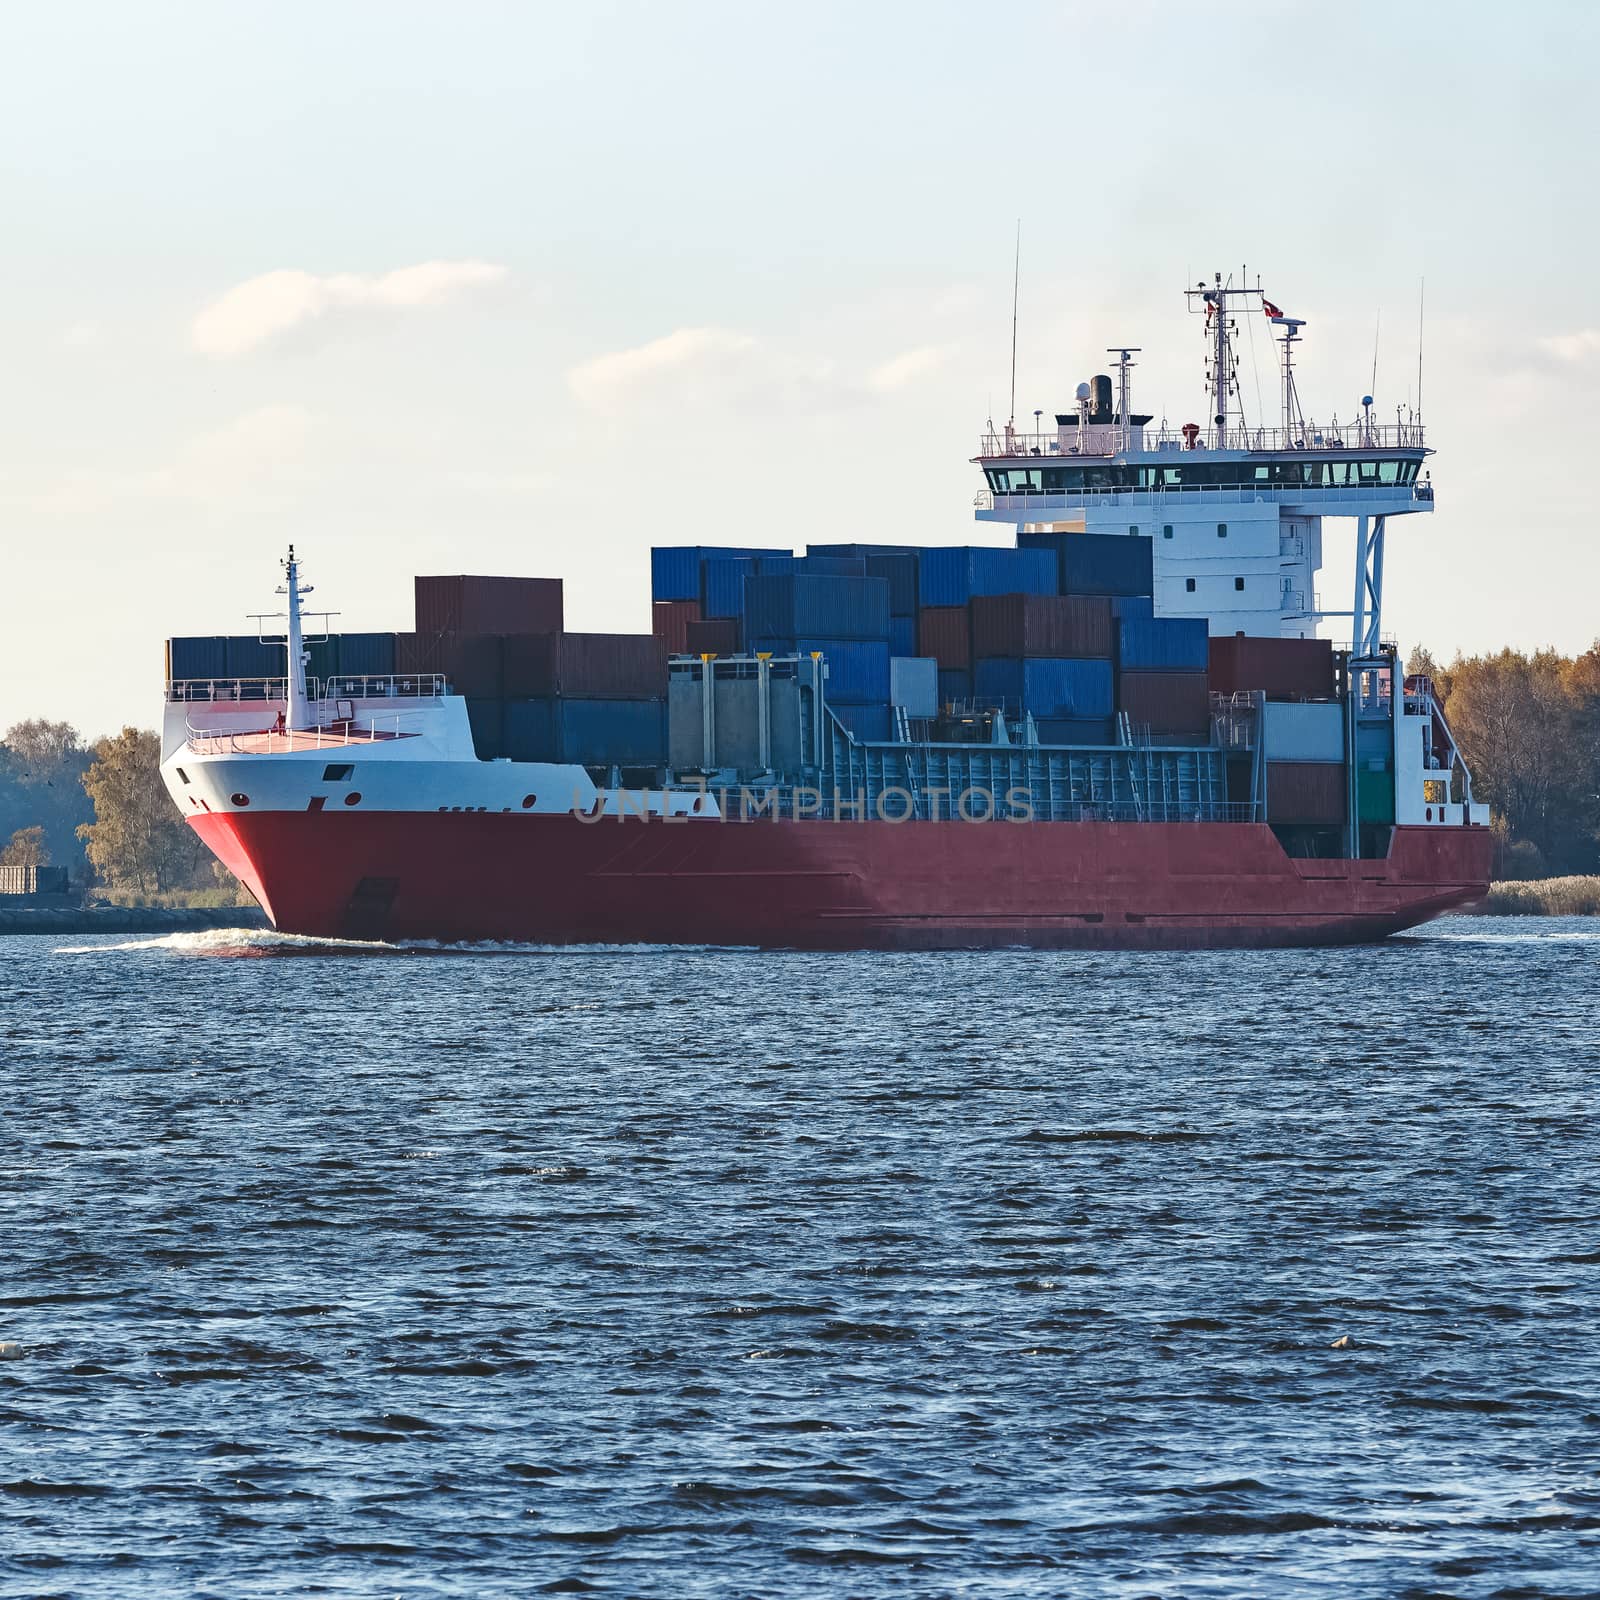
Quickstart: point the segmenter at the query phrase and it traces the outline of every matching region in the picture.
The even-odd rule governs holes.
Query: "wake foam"
[[[394,957],[439,955],[456,956],[516,955],[561,956],[605,954],[660,954],[665,949],[706,949],[702,946],[665,947],[651,944],[561,945],[486,941],[463,943],[432,941],[379,942],[281,933],[269,929],[241,928],[175,932],[113,942],[56,947],[55,954],[87,956],[124,953],[155,952],[190,958]]]

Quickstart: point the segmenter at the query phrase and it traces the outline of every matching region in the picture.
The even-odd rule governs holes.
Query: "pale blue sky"
[[[70,717],[90,733],[157,718],[166,633],[243,631],[291,537],[345,627],[407,627],[415,571],[500,571],[564,575],[571,626],[647,627],[649,545],[667,541],[998,540],[970,522],[976,429],[1006,404],[1012,226],[1024,219],[1019,413],[1061,405],[1118,339],[1144,346],[1135,400],[1175,422],[1203,415],[1200,342],[1180,292],[1203,271],[1247,263],[1279,306],[1309,320],[1301,380],[1308,411],[1349,415],[1368,384],[1380,311],[1379,411],[1415,398],[1418,277],[1427,276],[1426,404],[1439,509],[1394,530],[1386,627],[1443,653],[1509,643],[1584,648],[1600,630],[1588,434],[1600,423],[1600,314],[1594,288],[1599,6],[1229,5],[1218,35],[1191,4],[805,5],[194,4],[7,6],[0,15],[0,203],[6,223],[0,325],[0,503],[12,567],[0,644],[0,728],[28,713]],[[1331,539],[1323,601],[1347,605],[1346,545]],[[1264,409],[1273,407],[1272,355],[1256,344]],[[1249,346],[1242,345],[1247,412],[1257,410]]]

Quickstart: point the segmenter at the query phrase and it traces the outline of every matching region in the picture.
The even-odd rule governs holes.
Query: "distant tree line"
[[[89,746],[69,723],[32,719],[11,726],[0,745],[0,863],[67,866],[71,883],[85,893],[96,886],[132,897],[165,897],[236,889],[235,879],[218,865],[173,804],[160,775],[160,740],[154,732],[128,727]]]
[[[1501,839],[1500,876],[1518,878],[1600,873],[1600,643],[1572,658],[1549,649],[1528,653],[1506,649],[1494,654],[1457,658],[1441,667],[1425,648],[1413,651],[1406,671],[1431,676],[1472,777],[1475,797],[1490,804]]]

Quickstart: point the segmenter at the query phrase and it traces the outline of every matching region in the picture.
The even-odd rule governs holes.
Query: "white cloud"
[[[1571,364],[1580,364],[1600,358],[1600,329],[1585,328],[1572,333],[1541,338],[1540,343],[1543,348],[1559,360]]]
[[[622,398],[639,387],[672,376],[698,380],[708,375],[735,375],[762,351],[760,342],[750,335],[715,327],[683,328],[639,346],[598,356],[578,365],[568,373],[569,386],[580,401],[591,406]]]
[[[221,496],[248,487],[256,489],[298,478],[307,456],[316,420],[310,412],[296,406],[274,405],[256,409],[187,441],[177,450],[170,466],[149,475],[152,491],[187,497]]]
[[[62,343],[69,349],[85,349],[97,344],[99,340],[99,331],[94,324],[84,321],[74,324],[65,330]]]
[[[868,373],[866,383],[868,388],[879,393],[890,393],[904,388],[936,373],[948,362],[954,352],[954,347],[947,345],[927,345],[910,349],[878,365]]]
[[[375,275],[347,274],[319,275],[292,269],[275,270],[235,285],[202,310],[191,325],[191,340],[197,350],[211,357],[224,358],[242,355],[304,324],[340,311],[411,308],[439,303],[504,278],[508,270],[499,264],[469,260],[427,262]]]
[[[44,490],[16,497],[28,510],[48,516],[67,518],[104,515],[142,501],[196,501],[226,505],[230,497],[247,494],[256,506],[276,493],[302,489],[310,473],[319,419],[301,408],[281,405],[261,407],[180,443],[165,463],[149,469],[120,471],[90,467],[59,477]]]

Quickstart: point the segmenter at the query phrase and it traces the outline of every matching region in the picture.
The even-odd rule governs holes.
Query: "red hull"
[[[1491,837],[1486,828],[1396,828],[1386,860],[1292,861],[1264,824],[678,822],[435,812],[347,814],[233,811],[190,818],[207,845],[252,890],[279,930],[328,937],[556,943],[691,943],[823,948],[1144,948],[1318,945],[1372,941],[1482,897],[1487,890]]]

